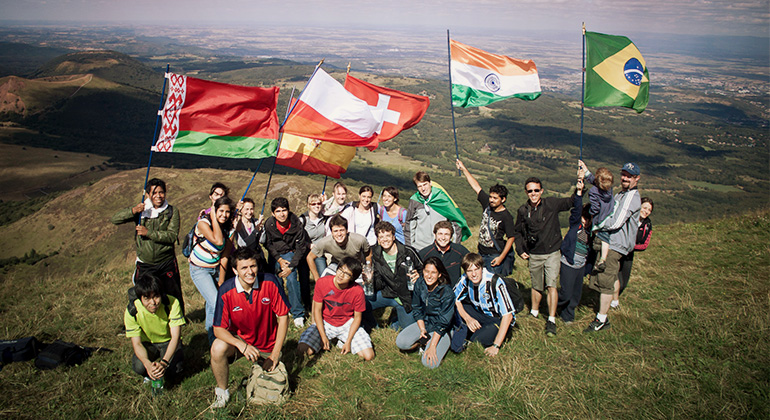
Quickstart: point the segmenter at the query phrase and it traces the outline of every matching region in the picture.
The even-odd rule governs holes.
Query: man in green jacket
[[[174,245],[178,242],[180,219],[179,211],[166,201],[166,183],[156,177],[148,181],[146,189],[147,196],[144,202],[132,207],[121,209],[111,218],[111,222],[116,225],[133,221],[136,225],[136,233],[135,237],[137,257],[136,266],[132,281],[140,277],[146,272],[150,272],[160,279],[165,293],[175,297],[180,303],[182,314],[184,314],[184,305],[181,287],[181,280],[176,258]]]

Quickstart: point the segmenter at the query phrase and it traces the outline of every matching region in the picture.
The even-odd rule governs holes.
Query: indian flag
[[[169,91],[162,114],[162,127],[158,138],[152,150],[158,152],[175,152],[232,158],[246,158],[259,159],[276,155],[278,131],[279,126],[276,111],[279,87],[266,88],[241,86],[203,80],[176,74],[170,73],[165,76],[169,79]]]
[[[484,106],[505,99],[513,97],[528,100],[533,100],[540,96],[541,90],[536,64],[530,60],[521,60],[491,53],[451,40],[450,44],[451,60],[452,102],[454,106],[464,107],[475,106]]]

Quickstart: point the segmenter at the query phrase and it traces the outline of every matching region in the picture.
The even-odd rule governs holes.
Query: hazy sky
[[[354,26],[376,29],[399,26],[453,29],[489,28],[494,29],[553,29],[562,30],[580,27],[584,20],[589,30],[619,34],[639,32],[768,36],[770,32],[770,0],[463,0],[288,0],[280,1],[240,0],[217,1],[213,0],[0,0],[0,20],[36,20],[83,21],[97,23],[167,22],[174,25],[207,22],[222,24],[227,22],[257,24],[265,22],[314,26]]]

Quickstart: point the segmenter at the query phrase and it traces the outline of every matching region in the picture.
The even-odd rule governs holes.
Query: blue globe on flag
[[[625,63],[624,68],[624,74],[627,80],[631,83],[637,86],[641,85],[644,74],[644,68],[641,63],[637,58],[631,58]]]

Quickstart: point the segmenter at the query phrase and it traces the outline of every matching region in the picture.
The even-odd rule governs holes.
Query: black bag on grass
[[[12,362],[26,361],[34,359],[38,355],[43,345],[33,336],[23,338],[14,340],[0,340],[0,353],[2,356],[1,360],[4,365]]]
[[[73,343],[65,342],[61,340],[57,340],[46,347],[39,353],[35,361],[35,366],[42,370],[53,369],[63,364],[67,366],[73,366],[78,365],[85,361],[92,354],[92,349],[83,347]]]

